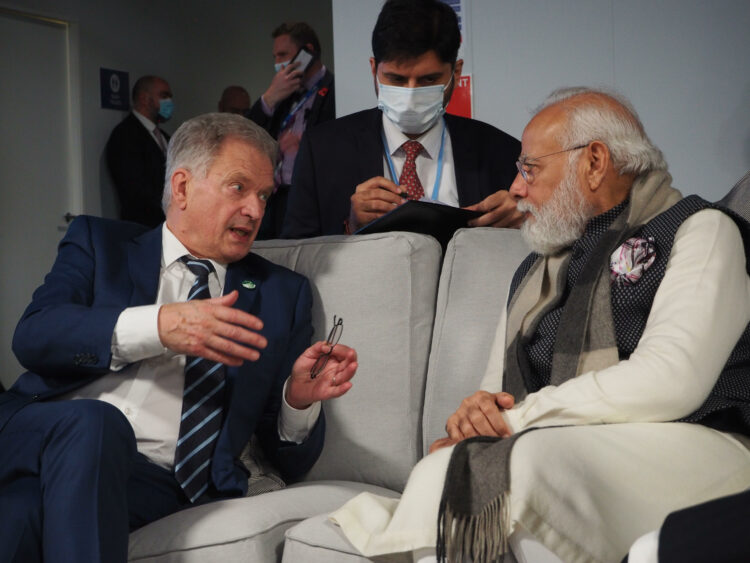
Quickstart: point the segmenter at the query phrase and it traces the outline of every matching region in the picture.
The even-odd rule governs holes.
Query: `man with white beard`
[[[509,191],[527,217],[521,232],[533,252],[516,271],[480,391],[465,399],[446,423],[447,436],[433,443],[430,454],[414,468],[400,502],[362,494],[331,515],[349,541],[367,556],[401,552],[447,561],[499,561],[509,549],[522,561],[621,561],[636,538],[660,526],[668,512],[750,487],[750,279],[746,268],[750,227],[743,219],[696,196],[684,197],[673,187],[661,152],[650,142],[635,112],[626,101],[606,92],[577,88],[553,92],[524,130],[518,173]]]

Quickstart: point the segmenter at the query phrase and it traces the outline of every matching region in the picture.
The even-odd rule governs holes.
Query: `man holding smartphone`
[[[281,162],[276,174],[277,190],[268,203],[263,224],[257,238],[274,238],[279,234],[285,211],[288,189],[291,182],[292,172],[301,137],[307,127],[335,118],[334,76],[322,63],[320,42],[314,30],[306,22],[282,23],[272,32],[274,65],[276,73],[267,89],[251,108],[249,117],[269,132],[279,143],[281,154]]]

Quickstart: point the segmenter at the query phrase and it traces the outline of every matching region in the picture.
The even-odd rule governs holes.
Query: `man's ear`
[[[376,97],[379,96],[379,92],[377,76],[377,63],[374,57],[370,57],[369,62],[370,62],[372,77],[373,75],[373,85]]]
[[[187,203],[188,189],[189,189],[188,185],[191,175],[189,171],[183,168],[179,168],[174,171],[170,179],[171,199],[172,203],[180,210],[185,210]]]
[[[585,150],[585,176],[590,191],[594,192],[598,190],[602,183],[608,171],[611,162],[609,149],[606,144],[600,141],[592,141]]]
[[[458,82],[458,81],[462,74],[462,70],[464,62],[463,59],[457,59],[454,66],[453,74],[453,78],[457,86]]]

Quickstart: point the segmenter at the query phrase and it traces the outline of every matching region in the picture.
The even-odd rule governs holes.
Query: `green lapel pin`
[[[251,290],[256,288],[256,283],[251,280],[244,280],[242,283],[242,287],[246,289]]]

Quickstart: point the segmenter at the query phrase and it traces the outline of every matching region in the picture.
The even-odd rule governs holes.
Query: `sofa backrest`
[[[718,203],[731,209],[750,222],[750,170],[742,178],[740,178],[728,194],[721,199]]]
[[[352,388],[344,397],[324,403],[327,426],[325,446],[319,460],[307,475],[308,480],[338,479],[365,482],[401,491],[413,466],[421,456],[421,410],[432,330],[442,248],[432,237],[410,233],[395,232],[352,237],[333,236],[291,241],[287,240],[259,241],[254,246],[254,252],[306,276],[312,284],[314,340],[324,340],[332,325],[334,314],[345,319],[341,342],[357,349],[359,366]]]
[[[447,419],[457,408],[461,400],[478,389],[484,374],[500,315],[506,301],[508,289],[516,268],[530,252],[516,229],[474,228],[457,230],[447,247],[440,277],[435,319],[426,386],[423,419],[423,454],[435,439],[445,436],[445,424]]]

